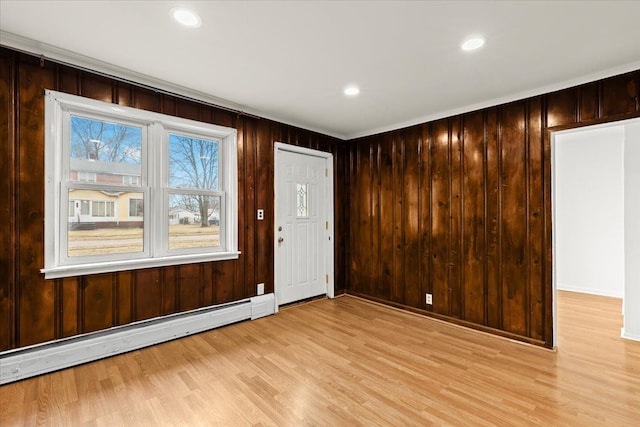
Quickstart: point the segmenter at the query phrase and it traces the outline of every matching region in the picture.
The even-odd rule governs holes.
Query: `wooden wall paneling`
[[[295,130],[296,138],[296,145],[313,149],[316,149],[314,142],[310,137],[309,139],[309,132],[304,129],[300,128],[296,128]]]
[[[155,317],[161,316],[163,311],[162,288],[160,269],[150,268],[148,269],[142,269],[134,271],[134,299],[133,303],[134,309],[133,321],[137,321]]]
[[[339,242],[342,242],[342,238],[345,234],[342,228],[343,224],[342,217],[344,210],[343,206],[344,202],[343,194],[341,190],[345,186],[343,181],[346,177],[344,170],[345,158],[342,153],[338,154],[339,146],[335,145],[332,151],[333,159],[333,189],[334,198],[333,223],[329,225],[333,227],[333,236],[331,242],[334,248],[334,291],[335,295],[341,294],[345,282],[344,278],[338,275],[338,271],[343,272],[344,270],[343,265],[345,254]]]
[[[349,154],[348,144],[343,143],[337,143],[334,152],[334,198],[336,202],[334,208],[334,231],[333,242],[335,254],[335,261],[334,270],[335,278],[334,282],[335,294],[338,295],[350,288],[349,283],[349,276],[346,272],[350,261],[350,253],[349,249],[350,233],[348,226],[349,210],[349,201],[348,192],[350,187]]]
[[[220,304],[230,302],[234,300],[234,281],[236,260],[229,260],[225,261],[216,262],[214,270],[215,282],[215,295],[214,293],[215,304]]]
[[[359,224],[355,224],[360,228],[358,237],[355,242],[359,258],[359,291],[374,295],[377,288],[377,283],[380,279],[380,265],[376,263],[378,259],[378,246],[374,244],[378,239],[378,231],[379,205],[377,201],[374,209],[374,198],[378,201],[379,191],[379,183],[372,178],[377,162],[378,154],[378,146],[368,141],[361,146],[362,150],[359,156],[359,164],[360,186],[357,191],[359,198]]]
[[[114,101],[114,88],[115,84],[114,81],[109,78],[85,72],[80,74],[80,91],[79,95],[82,96],[110,103]]]
[[[265,293],[270,293],[274,291],[274,189],[274,143],[279,137],[279,131],[272,135],[272,124],[265,120],[258,120],[258,140],[256,146],[256,209],[264,209],[264,220],[257,222],[256,237],[255,283],[265,283]]]
[[[529,168],[527,188],[528,194],[528,272],[527,276],[530,296],[528,311],[530,318],[530,328],[527,334],[532,338],[539,340],[544,340],[544,286],[545,280],[543,268],[544,250],[544,176],[543,164],[544,156],[542,117],[543,113],[541,97],[529,99],[528,136],[528,152]]]
[[[244,147],[244,190],[240,193],[244,199],[244,209],[241,216],[244,230],[244,242],[242,252],[242,262],[238,265],[235,290],[234,291],[235,299],[240,298],[250,292],[252,287],[255,287],[256,261],[256,242],[255,237],[257,230],[256,225],[256,195],[258,183],[256,179],[257,168],[256,159],[258,144],[262,143],[262,139],[268,140],[270,136],[270,130],[268,122],[252,121],[247,123],[247,132]]]
[[[0,330],[0,352],[16,347],[15,309],[16,291],[15,224],[15,199],[14,195],[15,181],[16,144],[15,133],[15,62],[13,53],[2,50],[0,54],[0,239],[4,244],[0,246],[0,277],[4,278],[0,282],[0,324],[4,325]]]
[[[237,142],[238,147],[237,161],[238,165],[238,248],[241,256],[233,263],[234,271],[232,284],[233,288],[233,299],[241,299],[245,292],[244,273],[245,259],[247,255],[246,248],[246,224],[247,211],[246,178],[247,174],[252,172],[247,170],[247,147],[250,143],[250,140],[256,136],[251,133],[252,129],[249,121],[244,121],[238,130]]]
[[[347,273],[349,275],[347,291],[357,292],[361,292],[360,285],[360,276],[362,268],[360,256],[359,246],[365,245],[363,241],[358,239],[362,234],[363,225],[360,218],[362,202],[367,195],[362,190],[362,176],[360,166],[362,143],[353,142],[349,147],[349,167],[350,185],[346,190],[349,195],[348,199],[349,203],[348,210],[350,214],[348,218],[349,237],[348,250],[349,253]]]
[[[501,240],[502,248],[501,255],[503,323],[504,330],[525,336],[527,332],[526,316],[527,304],[526,273],[527,246],[526,187],[526,157],[525,102],[516,102],[502,106],[501,143],[501,187],[502,197]]]
[[[166,114],[163,108],[163,102],[166,98],[161,95],[150,90],[145,89],[141,88],[134,88],[131,90],[132,98],[130,106],[140,109],[156,112],[162,112]],[[121,96],[118,100],[124,100]]]
[[[637,111],[637,87],[636,76],[637,72],[632,72],[602,80],[602,112],[604,117],[610,117],[632,113]]]
[[[337,151],[333,148],[336,144],[336,141],[330,140],[329,138],[316,134],[312,134],[316,139],[317,137],[317,142],[316,146],[319,151],[327,152],[331,153],[335,155]]]
[[[578,91],[576,87],[567,89],[551,93],[547,95],[547,122],[549,127],[558,126],[564,126],[576,123],[577,121],[578,109],[578,102],[577,97]]]
[[[180,282],[180,273],[179,268],[182,266],[168,266],[160,268],[162,281],[162,286],[158,290],[162,292],[161,298],[162,304],[162,314],[165,315],[172,314],[180,310],[181,298],[182,293],[184,290]]]
[[[43,99],[44,89],[52,89],[100,100],[227,126],[236,126],[236,114],[98,75],[45,61],[42,69],[39,58],[2,48],[2,73],[3,119],[15,117],[21,120],[16,126],[3,126],[2,131],[9,132],[19,128],[18,138],[8,137],[2,139],[17,143],[2,145],[3,165],[11,166],[4,170],[8,210],[1,213],[11,216],[0,230],[16,241],[9,257],[2,260],[12,259],[6,278],[21,272],[14,282],[5,281],[0,288],[0,318],[8,317],[7,327],[0,336],[0,349],[39,343],[79,333],[164,315],[183,309],[231,301],[254,294],[255,283],[265,281],[267,293],[273,290],[273,249],[269,244],[273,239],[273,159],[271,133],[284,135],[296,144],[337,153],[335,139],[266,120],[251,118],[249,127],[260,127],[259,142],[253,134],[250,140],[240,142],[239,152],[240,168],[240,244],[243,251],[240,260],[185,267],[176,266],[114,273],[107,276],[90,276],[44,281],[39,271],[43,263],[43,195],[42,178],[43,168],[26,167],[27,157],[30,167],[35,162],[44,164]],[[266,221],[258,225],[254,214],[258,203],[265,204]],[[187,277],[203,285],[194,292],[186,283]],[[112,302],[94,310],[95,303],[106,298]],[[337,263],[338,275],[345,276],[344,264]],[[14,110],[8,98],[21,100]],[[16,96],[6,94],[10,87],[17,87]],[[21,218],[19,223],[11,224],[11,218]],[[244,124],[237,128],[242,139]],[[348,198],[344,191],[335,196]],[[15,199],[8,196],[14,193],[19,194]]]
[[[352,194],[353,199],[356,203],[351,218],[351,230],[358,230],[353,236],[352,247],[353,261],[352,265],[353,271],[353,277],[352,282],[354,286],[353,291],[362,292],[373,295],[373,280],[379,277],[377,270],[380,266],[374,265],[373,254],[374,249],[373,245],[372,206],[372,197],[378,192],[376,185],[374,193],[374,186],[372,182],[371,172],[374,147],[368,141],[357,144],[354,150],[355,154],[355,171],[358,185],[354,187]]]
[[[64,338],[73,336],[81,333],[79,318],[79,310],[81,305],[79,287],[79,280],[75,277],[68,277],[59,280],[61,288],[60,302],[61,318],[61,332],[58,338]]]
[[[176,115],[183,118],[196,121],[200,121],[200,115],[201,105],[183,99],[177,98],[175,99],[176,109]]]
[[[187,311],[203,306],[203,289],[205,285],[202,279],[201,268],[202,264],[188,264],[177,266],[177,284],[178,290],[177,311]],[[165,285],[170,280],[165,273],[164,277]]]
[[[197,276],[202,287],[196,289],[198,306],[231,301],[254,294],[255,283],[265,280],[267,293],[273,286],[272,218],[258,224],[254,210],[264,203],[266,218],[273,214],[273,139],[334,153],[336,170],[336,290],[341,276],[348,291],[457,317],[552,345],[550,157],[549,127],[604,121],[637,116],[640,109],[638,71],[496,108],[465,115],[462,128],[459,116],[418,126],[423,141],[416,143],[411,128],[349,142],[340,151],[336,139],[267,120],[242,117],[230,112],[46,61],[41,68],[39,58],[2,48],[0,58],[1,143],[0,150],[0,197],[7,209],[0,212],[0,237],[12,243],[0,269],[11,279],[0,284],[0,321],[10,317],[0,334],[0,350],[43,342],[91,330],[176,312],[182,299],[181,266],[45,281],[39,271],[43,264],[43,89],[53,89],[106,101],[236,127],[243,140],[239,147],[241,259],[187,267],[189,277]],[[482,321],[478,312],[477,252],[484,255]],[[481,201],[474,199],[480,172],[473,155],[483,154]],[[419,257],[417,286],[409,272],[415,255]],[[434,307],[424,305],[422,294],[430,291],[434,296]],[[97,301],[108,298],[111,305],[96,309]],[[482,150],[476,145],[480,132],[484,132]],[[183,300],[190,308],[195,301]],[[485,221],[478,226],[478,214]]]
[[[420,190],[419,209],[419,215],[420,263],[420,307],[428,310],[432,310],[432,305],[426,305],[425,294],[433,292],[431,279],[432,267],[432,258],[431,251],[432,241],[431,237],[432,233],[432,204],[431,173],[432,169],[431,165],[432,157],[432,133],[430,124],[420,125],[420,135],[421,139],[419,148],[420,152],[420,175],[419,186]]]
[[[213,123],[222,126],[231,127],[235,127],[235,114],[229,111],[224,110],[220,109],[215,109],[213,112]]]
[[[291,126],[286,126],[285,129],[285,141],[282,141],[289,144],[297,146],[299,146],[297,129]]]
[[[542,268],[544,276],[542,286],[544,312],[543,317],[544,322],[543,327],[545,344],[548,348],[553,346],[554,333],[553,328],[554,323],[553,316],[553,300],[555,296],[553,291],[552,236],[551,165],[551,133],[548,129],[547,116],[545,112],[548,107],[547,98],[543,96],[541,101],[542,105],[543,153],[542,165],[543,177],[543,212],[544,232],[542,237],[544,256],[542,260],[543,264]]]
[[[202,292],[202,296],[201,303],[203,307],[210,306],[214,304],[214,290],[215,286],[214,269],[214,262],[209,262],[207,263],[201,263],[201,272]]]
[[[449,292],[450,218],[450,196],[451,192],[450,185],[450,137],[448,120],[444,119],[433,123],[433,136],[431,182],[432,237],[431,252],[431,278],[433,302],[432,308],[435,313],[446,315],[450,314]]]
[[[163,94],[159,94],[160,100],[160,113],[169,115],[176,116],[178,111],[176,98],[168,95]]]
[[[485,209],[487,221],[485,234],[486,248],[486,260],[485,311],[486,325],[498,329],[502,329],[502,284],[500,271],[501,243],[501,228],[500,224],[501,208],[501,184],[500,137],[499,112],[498,108],[492,108],[485,111],[485,166],[484,170],[486,185],[486,196]]]
[[[477,111],[464,116],[463,183],[464,204],[463,209],[463,231],[462,273],[464,280],[464,297],[462,315],[463,319],[479,324],[485,324],[485,274],[486,260],[485,255],[486,247],[485,234],[487,221],[485,210],[486,197],[485,164],[485,138],[484,111]]]
[[[578,121],[582,122],[595,120],[599,118],[600,114],[599,101],[599,84],[598,82],[587,84],[579,87],[578,92],[579,100]]]
[[[256,261],[257,247],[258,243],[256,239],[257,231],[257,219],[256,196],[257,191],[256,176],[256,164],[257,146],[262,136],[266,140],[270,139],[269,130],[265,128],[265,135],[258,135],[258,126],[256,120],[245,120],[244,150],[245,170],[244,175],[245,185],[243,194],[245,202],[244,211],[243,210],[245,224],[244,267],[241,269],[244,274],[244,279],[239,279],[244,288],[242,292],[243,297],[256,295],[256,271],[257,265]]]
[[[638,70],[633,74],[635,74],[636,84],[635,82],[636,90],[635,100],[636,102],[636,112],[640,114],[640,70]]]
[[[117,281],[118,279],[117,288],[117,308],[116,325],[124,325],[132,322],[133,298],[133,273],[130,271],[123,271],[118,274]]]
[[[368,139],[368,168],[368,174],[366,175],[364,184],[368,186],[369,193],[368,204],[363,211],[369,225],[368,229],[364,231],[368,233],[368,243],[369,251],[365,253],[365,289],[367,289],[375,295],[380,295],[384,294],[385,285],[383,283],[382,248],[383,242],[382,238],[383,204],[383,198],[381,166],[383,159],[383,146],[384,140],[381,142],[377,142],[373,139]]]
[[[378,176],[379,184],[379,209],[377,217],[378,221],[374,221],[378,228],[378,242],[373,242],[378,249],[378,260],[372,265],[378,265],[380,269],[379,278],[376,282],[375,297],[392,300],[392,289],[395,285],[394,268],[394,235],[395,223],[401,219],[395,217],[394,207],[396,197],[394,185],[394,141],[388,133],[384,134],[378,147],[379,153],[379,163],[375,166],[374,171]],[[374,228],[374,240],[376,234]]]
[[[301,137],[301,145],[305,146],[312,149],[321,151],[321,142],[322,138],[317,135],[313,134],[309,131],[302,129],[300,137]]]
[[[74,95],[79,95],[81,90],[81,80],[80,75],[82,72],[78,70],[68,68],[61,65],[56,65],[56,73],[58,76],[56,87],[57,90]]]
[[[87,333],[109,328],[115,326],[114,315],[114,307],[117,302],[115,292],[116,282],[115,277],[118,273],[108,273],[86,276],[81,280],[81,304],[82,306],[81,333]]]
[[[18,180],[15,190],[18,195],[16,202],[17,236],[17,255],[18,271],[17,284],[19,288],[18,318],[19,346],[29,345],[51,340],[55,338],[54,299],[54,290],[55,284],[54,280],[45,281],[39,270],[44,266],[44,139],[44,90],[55,86],[53,64],[46,62],[42,68],[38,59],[29,57],[19,63],[18,92],[18,164],[17,168]]]
[[[199,108],[198,116],[198,120],[204,123],[214,123],[214,107],[207,105],[202,104],[198,104]]]
[[[391,239],[392,245],[392,249],[389,255],[392,262],[392,274],[390,300],[398,303],[405,304],[405,271],[404,267],[405,255],[405,234],[406,228],[404,210],[404,186],[405,136],[403,132],[396,132],[391,138],[392,173],[391,190],[393,195],[392,202],[392,216],[393,220],[390,224],[392,227],[392,234]]]
[[[134,87],[130,84],[125,83],[121,82],[114,82],[114,94],[113,103],[123,106],[132,107],[135,98],[135,94]]]
[[[404,226],[404,256],[402,257],[404,277],[404,304],[413,307],[420,308],[424,299],[421,290],[421,264],[422,254],[420,242],[420,217],[421,177],[420,170],[422,166],[421,159],[421,127],[415,126],[404,132],[404,151],[402,168],[403,172],[403,213],[402,222]]]
[[[462,116],[458,116],[450,120],[450,223],[450,239],[449,272],[449,315],[456,318],[461,318],[462,307],[464,302],[464,286],[462,274],[462,270],[463,214],[463,201],[464,197],[462,185],[463,161],[463,141],[461,140],[462,130]]]
[[[326,137],[319,135],[310,131],[308,131],[310,137],[313,142],[312,143],[316,150],[328,152],[331,152],[331,147],[327,147],[326,145],[326,141],[327,141]]]

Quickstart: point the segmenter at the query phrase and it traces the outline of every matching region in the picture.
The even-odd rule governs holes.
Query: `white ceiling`
[[[87,66],[258,115],[346,139],[379,132],[546,92],[640,68],[640,1],[585,2],[581,1],[493,1],[428,1],[254,1],[248,2],[182,1],[0,1],[0,44]],[[202,17],[202,27],[193,30],[177,25],[168,12],[178,5],[188,6]],[[473,33],[485,35],[486,45],[478,51],[466,54],[459,47],[464,38]],[[361,95],[347,99],[341,92],[348,83],[360,85]]]

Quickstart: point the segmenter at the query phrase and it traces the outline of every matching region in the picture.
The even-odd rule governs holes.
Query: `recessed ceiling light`
[[[171,9],[171,14],[176,21],[181,24],[188,27],[195,28],[199,27],[201,24],[201,20],[199,16],[194,12],[188,9],[180,7]]]
[[[485,42],[484,38],[480,37],[475,37],[475,36],[465,40],[461,46],[461,49],[465,51],[470,51],[475,50],[481,47],[485,44]]]
[[[352,86],[349,86],[344,89],[344,93],[346,96],[350,96],[352,97],[357,95],[360,93],[360,89],[356,86],[350,85]]]

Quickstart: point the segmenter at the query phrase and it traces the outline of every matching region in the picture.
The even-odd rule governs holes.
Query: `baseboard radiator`
[[[271,293],[231,303],[134,323],[120,327],[35,346],[7,351],[0,353],[0,385],[47,373],[112,356],[245,320],[252,320],[273,314],[275,310],[275,295]]]

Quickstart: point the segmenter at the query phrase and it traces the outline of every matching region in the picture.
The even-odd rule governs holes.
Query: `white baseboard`
[[[0,353],[0,385],[46,373],[153,345],[174,339],[194,334],[244,320],[260,318],[274,313],[274,295],[272,293],[224,305],[206,308],[136,323],[103,331],[45,344]]]
[[[561,291],[565,291],[581,293],[607,297],[622,298],[624,297],[624,292],[621,293],[609,290],[596,289],[590,288],[583,288],[561,283],[558,283],[556,289]]]
[[[640,334],[634,334],[626,332],[624,327],[622,328],[621,329],[621,337],[625,339],[636,341],[640,341]]]

